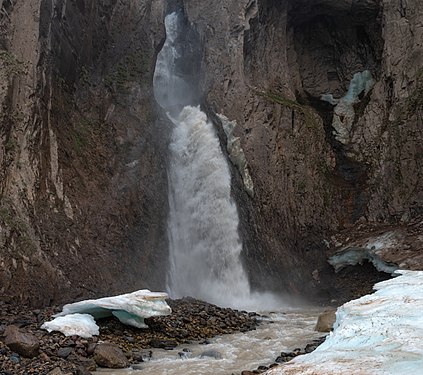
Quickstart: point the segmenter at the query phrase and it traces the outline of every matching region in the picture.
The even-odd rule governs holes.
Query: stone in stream
[[[13,351],[24,357],[32,358],[38,355],[39,353],[40,344],[38,338],[32,334],[23,332],[16,326],[11,325],[6,328],[4,334],[5,338],[4,343]]]
[[[171,349],[172,349],[177,346],[177,342],[173,340],[168,340],[152,339],[150,342],[150,346],[154,348]]]
[[[97,365],[101,367],[112,368],[125,368],[129,366],[129,362],[124,354],[120,348],[116,345],[109,343],[101,343],[96,346],[94,353],[94,359]]]
[[[266,366],[261,365],[261,366],[258,367],[258,370],[261,371],[267,371],[269,368]]]
[[[321,343],[320,341],[316,341],[314,342],[306,345],[306,346],[304,350],[305,353],[310,353],[314,351]]]
[[[178,352],[179,357],[182,359],[188,359],[187,353],[185,352]]]
[[[334,310],[329,310],[325,311],[319,315],[317,323],[315,327],[315,331],[322,332],[330,332],[333,328],[333,326],[336,320],[336,310],[332,309]]]
[[[284,363],[288,361],[287,357],[278,356],[275,360],[276,363],[281,364],[279,363]]]
[[[132,354],[132,359],[138,362],[146,362],[152,359],[152,351],[150,350],[145,350],[143,351],[133,351]]]
[[[222,355],[219,351],[211,349],[212,350],[208,350],[201,353],[200,358],[209,357],[217,359],[222,359]]]

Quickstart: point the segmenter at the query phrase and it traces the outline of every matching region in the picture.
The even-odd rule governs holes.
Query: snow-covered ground
[[[347,303],[338,309],[334,331],[328,336],[325,342],[312,353],[298,357],[286,364],[268,371],[268,375],[290,374],[313,375],[332,375],[336,374],[349,375],[378,375],[382,374],[399,375],[423,375],[423,271],[396,271],[400,276],[374,285],[375,293]]]

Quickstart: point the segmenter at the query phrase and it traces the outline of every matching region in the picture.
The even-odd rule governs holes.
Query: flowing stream
[[[211,339],[211,343],[207,345],[193,344],[180,346],[171,351],[153,349],[153,355],[150,361],[135,365],[135,369],[117,370],[101,370],[97,372],[111,375],[153,374],[158,375],[207,375],[240,374],[242,370],[253,370],[262,365],[269,366],[279,356],[281,351],[291,351],[297,347],[302,348],[308,343],[323,335],[313,331],[319,311],[315,310],[299,311],[286,309],[285,312],[269,313],[262,323],[256,330],[248,332],[221,336]],[[222,354],[222,359],[217,359],[206,357],[201,358],[201,353],[207,350],[216,350]],[[179,354],[184,348],[191,351],[186,358],[181,358]]]

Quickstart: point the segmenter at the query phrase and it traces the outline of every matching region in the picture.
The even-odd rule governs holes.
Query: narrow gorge
[[[415,0],[226,0],[216,3],[204,0],[0,0],[0,302],[37,309],[146,289],[167,291],[171,298],[193,297],[222,306],[254,311],[278,308],[296,300],[316,306],[339,305],[371,292],[374,283],[391,278],[396,270],[423,270],[423,3]]]

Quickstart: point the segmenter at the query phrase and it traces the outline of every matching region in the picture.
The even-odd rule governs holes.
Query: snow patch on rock
[[[334,114],[332,126],[334,130],[333,133],[338,141],[344,144],[348,144],[350,132],[352,128],[356,114],[355,112],[354,105],[360,102],[360,95],[367,95],[376,83],[372,76],[371,72],[368,70],[356,73],[351,80],[348,91],[345,96],[340,99],[336,99],[330,94],[325,94],[321,96],[321,100],[326,101],[333,105],[337,105],[334,109]]]

